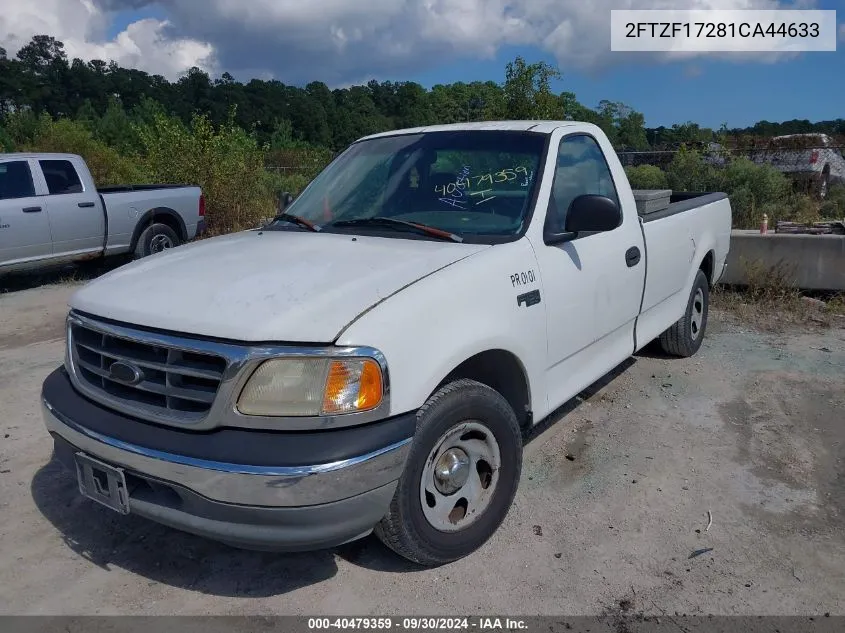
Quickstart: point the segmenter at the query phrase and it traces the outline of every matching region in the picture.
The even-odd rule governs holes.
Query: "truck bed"
[[[197,235],[200,218],[199,209],[202,192],[199,187],[191,185],[148,184],[150,185],[127,185],[103,187],[96,189],[105,207],[108,220],[108,238],[105,246],[106,254],[118,254],[129,251],[139,234],[139,228],[148,226],[156,214],[169,216],[175,223],[174,230],[181,241],[189,241]]]
[[[638,213],[644,222],[649,222],[695,209],[728,198],[728,194],[721,192],[675,192],[673,191],[670,198],[670,203],[667,208],[657,211],[649,213]]]
[[[678,314],[683,314],[688,300],[688,289],[693,281],[690,275],[696,272],[690,265],[704,254],[699,251],[702,244],[714,244],[716,257],[704,265],[710,272],[711,283],[717,282],[722,273],[729,246],[732,217],[727,194],[719,192],[673,192],[667,208],[640,216],[646,248],[646,267],[648,271],[637,328],[637,339],[643,341],[654,340],[665,328],[666,324],[674,321]]]

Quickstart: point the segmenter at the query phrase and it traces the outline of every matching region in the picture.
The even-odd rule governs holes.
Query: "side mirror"
[[[585,194],[575,198],[570,205],[566,215],[565,226],[563,232],[546,231],[544,236],[546,244],[556,244],[572,240],[580,233],[589,233],[611,231],[621,225],[623,218],[621,210],[618,204],[609,198],[601,195]]]

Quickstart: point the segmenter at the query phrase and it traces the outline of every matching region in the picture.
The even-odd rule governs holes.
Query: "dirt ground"
[[[515,504],[501,529],[483,549],[458,563],[423,571],[395,557],[372,537],[331,551],[292,555],[244,552],[165,528],[137,517],[121,517],[79,497],[74,478],[51,460],[51,443],[39,416],[41,380],[63,360],[63,317],[73,285],[52,285],[0,294],[0,608],[3,614],[333,614],[341,615],[440,614],[600,614],[623,606],[647,614],[845,614],[845,329],[759,332],[714,309],[703,348],[692,360],[667,359],[651,349],[640,354],[598,388],[571,403],[527,445],[524,472]],[[713,549],[690,559],[692,552]]]

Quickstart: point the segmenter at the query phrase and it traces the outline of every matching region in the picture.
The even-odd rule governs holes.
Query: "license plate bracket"
[[[129,497],[124,470],[104,463],[78,451],[75,455],[76,468],[80,493],[85,497],[91,499],[120,514],[129,514]]]

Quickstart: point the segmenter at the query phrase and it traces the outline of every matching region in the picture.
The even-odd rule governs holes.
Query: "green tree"
[[[13,140],[11,136],[4,127],[0,124],[0,152],[15,152],[15,145]]]
[[[300,144],[294,137],[293,128],[291,122],[287,119],[283,119],[278,121],[269,142],[270,151],[275,150],[289,149],[297,146]]]
[[[142,148],[142,160],[151,178],[160,182],[192,183],[202,187],[207,201],[207,219],[211,233],[223,233],[254,226],[263,218],[271,217],[274,211],[273,178],[265,169],[264,152],[254,136],[236,125],[234,109],[223,124],[216,127],[207,114],[194,114],[187,126],[178,118],[159,113],[154,115],[152,122],[135,125]]]
[[[21,70],[21,65],[14,60],[8,59],[6,49],[0,46],[0,116],[12,111],[23,103],[22,92],[23,84]]]
[[[432,110],[428,94],[423,86],[414,82],[405,82],[398,85],[396,92],[397,103],[394,120],[394,125],[399,128],[420,126],[434,123],[436,118]]]
[[[46,112],[37,117],[29,113],[13,117],[20,136],[26,136],[25,140],[17,141],[19,151],[55,152],[79,154],[84,158],[96,183],[102,185],[148,182],[147,172],[142,164],[134,157],[123,155],[115,149],[96,139],[88,128],[80,122],[64,118],[54,120]]]
[[[66,88],[69,69],[63,43],[48,35],[37,35],[17,52],[20,71],[21,90],[28,105],[38,112],[47,112],[55,116],[68,114]]]
[[[698,191],[719,190],[720,186],[714,186],[718,181],[717,173],[714,167],[705,162],[699,152],[682,147],[675,155],[667,170],[667,179],[670,188],[677,191]]]
[[[641,151],[649,149],[649,145],[644,124],[645,119],[643,114],[629,109],[627,114],[619,119],[617,123],[618,129],[618,140],[620,146],[628,149]]]
[[[640,165],[642,166],[626,167],[625,170],[632,188],[641,190],[658,189],[665,189],[669,188],[668,179],[666,173],[658,167],[653,165]]]
[[[95,131],[99,121],[99,117],[90,99],[85,99],[82,104],[76,112],[74,119],[91,131]]]
[[[139,139],[130,117],[126,112],[120,100],[112,97],[105,112],[95,126],[95,135],[97,139],[117,149],[123,153],[134,153],[139,147]]]
[[[619,140],[618,135],[618,130],[616,125],[617,115],[619,104],[608,100],[601,100],[596,111],[597,115],[597,121],[595,122],[604,132],[614,146],[618,145]]]
[[[514,61],[508,63],[506,69],[506,77],[503,89],[507,117],[515,120],[554,119],[560,116],[559,101],[551,91],[551,80],[562,78],[560,71],[545,62],[540,62],[529,64],[519,55]]]

